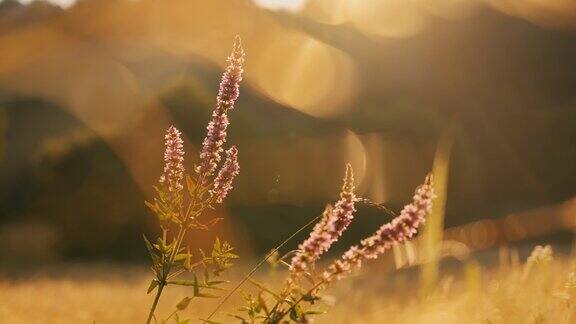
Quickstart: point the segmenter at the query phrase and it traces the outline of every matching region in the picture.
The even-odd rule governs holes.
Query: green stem
[[[187,229],[181,225],[178,232],[176,240],[176,244],[171,254],[167,264],[165,272],[162,272],[162,276],[159,280],[159,284],[157,292],[154,300],[146,323],[150,324],[153,317],[161,295],[164,288],[167,284],[167,279],[168,277],[175,258],[179,250],[185,234]]]
[[[149,324],[150,324],[152,319],[154,315],[155,310],[159,301],[161,294],[165,285],[162,281],[159,285],[154,301],[151,307],[149,315],[146,323]]]
[[[154,316],[154,314],[164,287],[167,285],[167,281],[170,276],[170,270],[173,264],[174,260],[177,255],[179,251],[186,232],[186,224],[180,224],[179,231],[176,237],[176,245],[169,258],[165,269],[162,269],[161,278],[158,278],[159,284],[157,292],[154,300],[146,323],[149,324]],[[197,197],[196,193],[199,189],[199,185],[203,185],[204,181],[204,176],[201,176],[200,180],[198,184],[194,189],[191,200],[188,205],[187,209],[184,215],[184,219],[181,220],[186,223],[188,220],[189,215],[193,210],[196,205],[196,201]],[[201,213],[203,208],[201,208],[197,213]],[[183,210],[181,210],[180,213],[182,215]],[[171,313],[170,317],[173,315]],[[164,236],[164,240],[166,239]]]

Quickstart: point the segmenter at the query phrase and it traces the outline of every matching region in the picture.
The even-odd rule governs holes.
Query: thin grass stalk
[[[210,320],[216,313],[233,294],[247,281],[252,278],[253,274],[273,255],[277,252],[297,235],[305,229],[311,225],[317,222],[323,215],[321,214],[310,221],[301,227],[299,229],[273,249],[262,259],[256,265],[220,302],[216,307],[209,315],[205,320]]]
[[[434,158],[433,166],[434,182],[436,197],[431,213],[427,218],[427,225],[424,230],[423,235],[422,253],[424,257],[425,261],[421,269],[420,278],[420,294],[422,298],[428,297],[435,290],[439,276],[439,256],[443,235],[444,222],[448,180],[451,150],[453,143],[453,136],[445,133],[439,141],[437,147]]]

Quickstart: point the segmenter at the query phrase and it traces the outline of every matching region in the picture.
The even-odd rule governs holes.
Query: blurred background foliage
[[[357,175],[359,193],[396,209],[403,205],[432,165],[438,140],[447,132],[453,135],[447,195],[445,226],[452,227],[486,219],[499,219],[511,214],[556,215],[555,208],[575,196],[576,171],[576,5],[571,1],[459,1],[237,0],[139,0],[34,1],[26,5],[13,0],[0,1],[0,257],[3,261],[76,259],[145,259],[140,233],[151,233],[155,220],[143,205],[161,171],[163,131],[172,123],[184,131],[190,171],[214,103],[221,70],[235,34],[242,36],[247,54],[246,76],[237,107],[231,114],[230,142],[239,145],[241,172],[226,208],[214,212],[226,218],[216,231],[240,247],[239,254],[263,253],[317,214],[336,197],[346,161],[352,163]],[[342,244],[353,242],[389,217],[363,207],[362,213]],[[561,239],[568,230],[564,218],[548,218],[560,225],[549,233]]]

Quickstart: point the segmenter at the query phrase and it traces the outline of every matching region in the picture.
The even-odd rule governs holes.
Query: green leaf
[[[303,314],[300,306],[299,305],[295,305],[297,306],[292,307],[290,311],[290,318],[295,321],[300,321],[302,318]]]
[[[225,289],[214,286],[209,285],[200,283],[196,280],[190,280],[180,279],[178,280],[171,280],[167,281],[168,284],[184,286],[190,286],[200,289],[198,288],[203,288],[215,290],[225,290]]]
[[[302,300],[309,302],[313,304],[316,301],[320,299],[320,297],[312,295],[313,294],[307,294],[302,296]]]
[[[191,255],[187,253],[180,253],[176,255],[174,259],[175,262],[184,261],[188,259]]]
[[[158,213],[158,207],[157,202],[153,203],[151,203],[147,201],[144,202],[145,204],[152,212],[157,213]]]
[[[184,297],[176,306],[176,308],[181,311],[186,309],[190,303],[190,301],[193,299],[189,297]]]
[[[204,293],[200,293],[196,296],[202,298],[219,298],[222,296],[212,294]]]
[[[319,315],[327,313],[325,311],[309,310],[307,311],[305,311],[304,314],[309,315]]]
[[[194,296],[198,297],[207,298],[218,298],[219,296],[204,293],[200,292],[200,287],[205,288],[219,290],[224,290],[222,289],[217,287],[213,287],[205,285],[200,284],[198,283],[198,279],[196,275],[194,275],[194,284],[195,282],[194,289]]]
[[[145,235],[143,235],[143,238],[145,242],[146,247],[153,261],[156,261],[162,255],[160,251],[152,245]]]
[[[151,281],[147,291],[147,294],[150,294],[159,284],[159,283],[158,279],[152,279],[152,281]]]
[[[239,258],[239,256],[235,254],[231,253],[225,253],[221,255],[221,257],[233,259]]]
[[[177,313],[175,316],[176,323],[179,324],[188,324],[190,320],[191,319],[180,319],[180,318]]]
[[[167,247],[163,239],[159,237],[158,239],[157,237],[157,244],[153,245],[156,246],[160,251],[167,252]]]

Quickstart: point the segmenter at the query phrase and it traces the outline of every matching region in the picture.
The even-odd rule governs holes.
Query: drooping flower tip
[[[237,148],[234,146],[226,151],[227,157],[222,167],[214,181],[214,187],[211,193],[214,197],[217,203],[222,203],[228,194],[229,191],[233,188],[232,185],[234,179],[239,173],[240,168],[237,159],[238,152]]]
[[[356,197],[353,192],[354,186],[353,172],[349,163],[346,170],[341,193],[340,198],[333,207],[328,206],[325,210],[322,219],[314,228],[309,237],[299,247],[298,253],[293,257],[290,268],[292,276],[296,276],[303,271],[313,267],[315,262],[319,259],[322,254],[329,250],[332,244],[337,241],[352,221],[354,217]]]
[[[181,133],[175,126],[170,126],[167,130],[165,137],[165,145],[164,160],[165,164],[164,169],[159,181],[163,185],[167,188],[169,192],[177,192],[183,189],[183,182],[185,169],[183,164],[184,160],[184,156],[183,141],[181,137]]]

